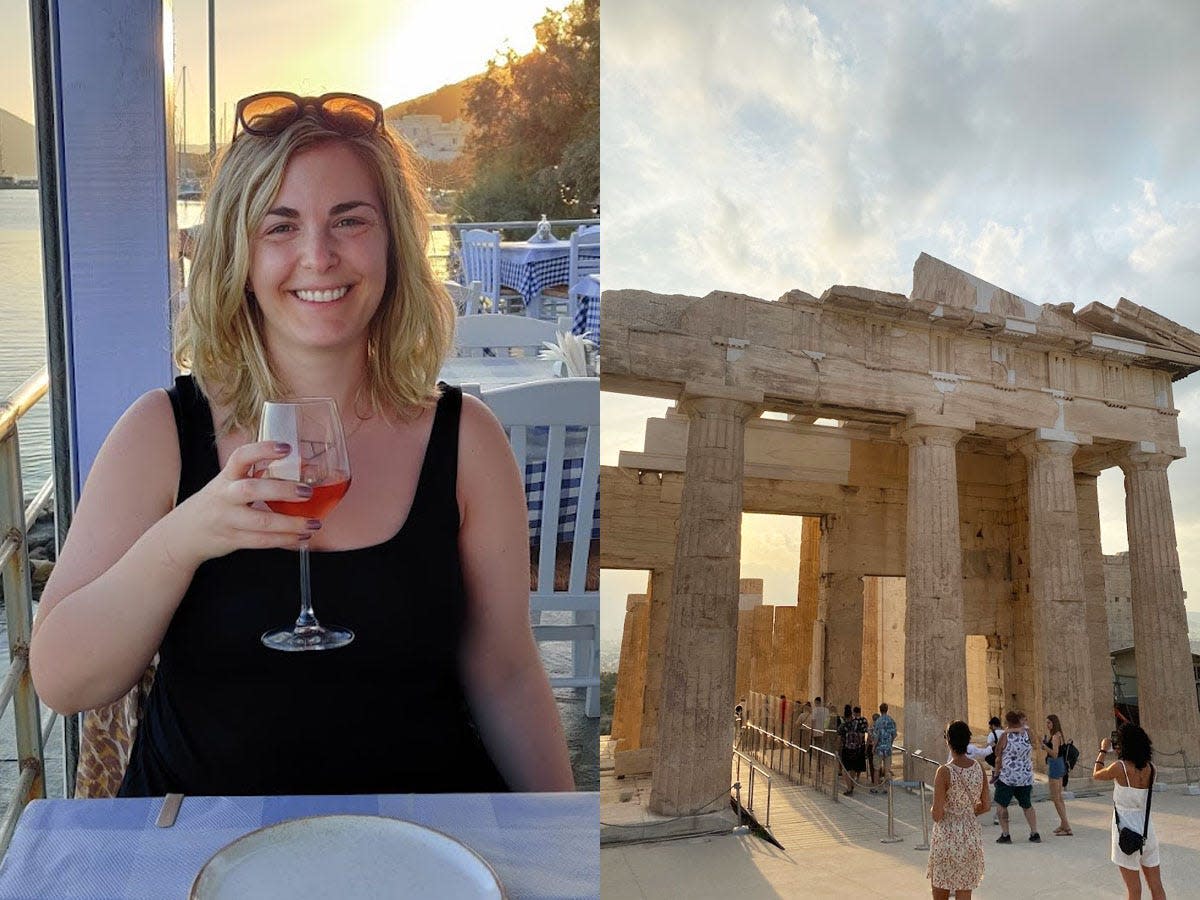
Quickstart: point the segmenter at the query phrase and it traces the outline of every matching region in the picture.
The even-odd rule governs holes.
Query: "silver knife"
[[[165,828],[173,826],[175,822],[182,802],[184,797],[183,793],[168,793],[165,798],[159,814],[155,822],[155,827]]]

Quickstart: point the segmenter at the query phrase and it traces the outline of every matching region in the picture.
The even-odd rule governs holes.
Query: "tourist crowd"
[[[1065,733],[1057,713],[1045,716],[1043,736],[1036,740],[1024,712],[1010,709],[1003,718],[991,717],[985,745],[972,744],[970,727],[963,721],[950,722],[943,735],[949,755],[934,777],[928,874],[935,900],[970,898],[985,872],[980,816],[995,806],[993,822],[1001,828],[996,844],[1013,844],[1008,809],[1015,799],[1027,823],[1029,843],[1042,843],[1032,799],[1035,752],[1043,755],[1051,801],[1059,820],[1054,836],[1073,837],[1063,792],[1080,752]],[[1139,725],[1123,724],[1114,740],[1101,740],[1091,777],[1095,780],[1114,782],[1111,861],[1118,866],[1129,898],[1140,898],[1143,875],[1153,900],[1165,897],[1161,879],[1159,844],[1149,813],[1154,774],[1151,739]],[[840,714],[819,696],[810,701],[790,701],[782,694],[767,713],[767,729],[789,741],[811,744],[838,753],[846,797],[865,781],[872,793],[886,791],[898,727],[884,702],[868,723],[859,706],[844,705]],[[744,700],[737,708],[739,726],[747,720]],[[1106,755],[1115,752],[1118,760],[1106,765]]]

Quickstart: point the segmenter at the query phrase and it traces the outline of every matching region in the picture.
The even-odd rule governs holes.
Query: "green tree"
[[[590,216],[599,196],[599,0],[575,0],[562,11],[549,11],[535,27],[536,43],[533,51],[521,57],[511,50],[489,62],[486,73],[469,91],[465,104],[472,129],[466,148],[474,168],[474,180],[460,199],[459,219],[480,221],[536,218],[543,213],[552,218],[576,218]]]

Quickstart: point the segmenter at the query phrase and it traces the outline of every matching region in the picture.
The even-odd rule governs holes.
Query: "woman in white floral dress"
[[[934,824],[931,836],[927,877],[931,880],[933,897],[937,900],[948,900],[952,893],[958,900],[968,900],[984,875],[984,860],[981,829],[976,816],[988,812],[990,801],[986,779],[981,764],[967,755],[971,734],[966,722],[956,721],[948,726],[945,737],[952,754],[951,761],[939,767],[935,776],[933,805],[931,813]]]

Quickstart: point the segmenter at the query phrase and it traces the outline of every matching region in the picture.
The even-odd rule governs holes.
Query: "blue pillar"
[[[121,413],[144,391],[167,385],[172,375],[169,332],[176,249],[172,80],[169,61],[172,43],[170,3],[137,0],[58,0],[51,8],[51,38],[54,57],[53,93],[57,133],[65,341],[73,489],[78,495],[103,440]]]

